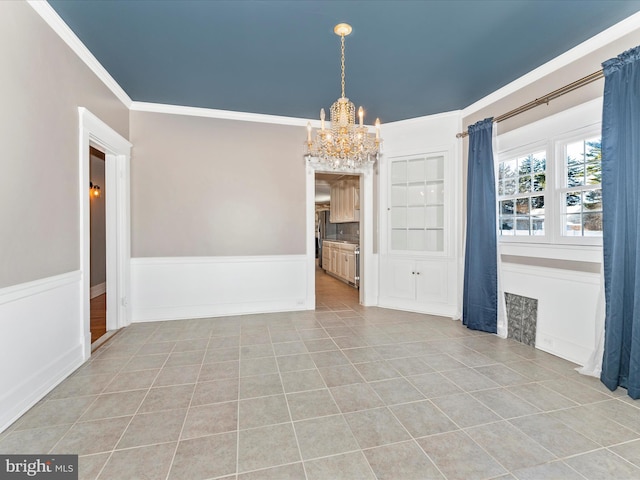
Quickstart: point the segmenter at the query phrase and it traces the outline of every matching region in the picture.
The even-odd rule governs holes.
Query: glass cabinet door
[[[445,209],[444,186],[444,172],[445,160],[443,154],[391,159],[390,168],[390,244],[391,250],[430,252],[444,252],[444,221]]]

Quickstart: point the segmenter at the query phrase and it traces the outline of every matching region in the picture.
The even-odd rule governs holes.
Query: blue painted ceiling
[[[327,109],[340,94],[340,39],[332,32],[336,23],[349,22],[354,32],[346,38],[346,95],[357,105],[365,105],[367,124],[379,116],[383,123],[463,108],[640,10],[640,0],[425,0],[421,1],[217,0],[48,0],[51,5],[133,100],[140,101],[317,119],[320,107]]]

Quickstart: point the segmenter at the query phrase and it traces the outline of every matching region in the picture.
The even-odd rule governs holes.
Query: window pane
[[[500,201],[500,211],[501,215],[512,215],[514,212],[514,202],[515,201],[511,200]]]
[[[513,217],[500,217],[500,231],[502,235],[513,235],[514,233],[514,221]]]
[[[533,187],[533,191],[544,191],[546,187],[546,176],[543,172],[543,174],[537,174],[534,176]]]
[[[426,220],[425,226],[428,228],[442,228],[444,225],[444,206],[426,206],[425,209]]]
[[[426,177],[425,160],[423,159],[418,159],[414,160],[410,160],[407,165],[407,177],[410,181],[415,182],[424,181]]]
[[[583,200],[583,205],[585,210],[602,210],[602,192],[601,188],[596,190],[592,190],[586,191],[585,190]]]
[[[498,183],[498,195],[501,196],[505,194],[504,191],[504,181],[500,180]]]
[[[581,236],[581,231],[582,227],[581,220],[581,214],[571,214],[565,216],[565,230],[567,236]]]
[[[499,162],[498,173],[498,177],[499,179],[503,179],[505,176],[505,162],[501,162],[500,164]]]
[[[532,235],[543,235],[545,234],[544,229],[544,217],[542,216],[534,216],[536,217],[532,217],[531,222]]]
[[[504,194],[507,195],[512,195],[516,193],[516,181],[517,180],[514,179],[510,180],[506,180],[504,184]]]
[[[407,224],[407,209],[404,207],[396,207],[392,208],[391,215],[391,224],[392,228],[406,228]]]
[[[566,205],[568,213],[576,212],[580,212],[581,201],[580,192],[572,192],[566,194]],[[575,208],[577,205],[577,209]]]
[[[425,232],[426,240],[426,244],[425,249],[428,251],[444,251],[444,234],[443,230],[428,230]]]
[[[414,207],[416,206],[407,208],[407,220],[406,226],[409,228],[425,228],[425,207]]]
[[[410,185],[408,188],[407,204],[412,205],[423,205],[425,202],[425,191],[424,193],[425,188],[424,184],[420,185]]]
[[[391,233],[391,239],[392,249],[397,250],[407,250],[407,235],[406,230],[393,230]]]
[[[533,161],[533,172],[536,173],[545,172],[546,168],[546,152],[539,152],[532,155]]]
[[[536,197],[531,197],[531,213],[533,214],[540,215],[544,215],[544,206],[545,208],[544,196],[534,196]]]
[[[520,235],[528,236],[530,233],[529,229],[530,221],[529,217],[528,216],[524,218],[517,218],[516,221],[516,235]]]
[[[391,186],[391,200],[392,206],[402,206],[406,205],[407,195],[405,186]]]
[[[531,156],[526,156],[528,157],[519,158],[518,161],[518,174],[521,175],[527,175],[531,173],[532,160]]]
[[[426,180],[429,181],[442,180],[444,177],[444,157],[434,157],[426,159]]]
[[[519,178],[519,193],[527,193],[531,192],[531,177],[532,176],[528,175]]]
[[[411,230],[407,232],[407,250],[420,251],[426,250],[426,232],[422,230],[416,231]]]
[[[577,186],[584,185],[584,165],[580,164],[576,165],[568,166],[567,173],[567,187],[573,187]]]
[[[598,185],[602,183],[602,179],[601,162],[594,162],[590,163],[587,163],[585,167],[586,179],[586,185]]]
[[[599,137],[591,139],[585,141],[585,160],[589,162],[595,162],[593,161],[601,162],[601,140]]]
[[[406,162],[402,161],[394,161],[391,165],[391,180],[393,184],[401,183],[406,182],[407,176],[407,169]]]
[[[518,176],[517,175],[517,164],[516,160],[513,160],[509,161],[503,162],[504,166],[504,176],[505,178]]]
[[[584,144],[581,140],[580,142],[575,142],[568,144],[566,149],[567,161],[567,166],[570,167],[583,164],[584,162],[583,154],[584,152]]]
[[[583,220],[584,236],[602,236],[602,213],[585,213],[583,216]]]
[[[517,215],[529,215],[530,211],[529,202],[529,198],[527,197],[525,198],[520,198],[516,199],[516,211]]]

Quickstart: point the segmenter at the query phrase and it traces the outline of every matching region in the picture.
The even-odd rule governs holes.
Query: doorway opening
[[[90,322],[91,344],[95,346],[97,341],[107,333],[106,316],[107,303],[106,294],[107,290],[106,279],[106,200],[107,193],[105,179],[105,153],[93,146],[89,146],[90,167],[89,171],[90,179],[89,189],[90,205],[90,264],[89,268],[90,290]]]
[[[129,181],[131,144],[114,130],[86,109],[79,106],[80,132],[79,152],[80,232],[80,269],[82,273],[82,290],[80,298],[80,305],[83,336],[84,360],[90,359],[91,352],[117,330],[130,324],[130,317],[128,305],[130,294],[130,202]],[[91,240],[90,196],[86,190],[93,190],[93,183],[90,178],[91,154],[96,150],[104,154],[104,185],[99,185],[101,190],[108,191],[108,195],[104,195],[105,213],[105,311],[106,333],[92,344],[91,310],[90,306],[91,288],[90,284],[91,266]]]
[[[315,290],[317,307],[335,309],[359,302],[360,274],[360,175],[315,172],[316,258],[316,283]]]

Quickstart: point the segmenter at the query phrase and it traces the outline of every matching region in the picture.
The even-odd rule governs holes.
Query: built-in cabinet
[[[325,240],[323,243],[322,266],[325,271],[349,283],[356,284],[357,261],[356,250],[357,245],[348,243],[334,242]]]
[[[402,257],[398,258],[388,258],[385,267],[386,294],[391,298],[408,300],[416,305],[425,304],[429,302],[439,302],[447,291],[446,270],[443,263],[426,260],[419,260],[412,258]]]
[[[458,270],[457,247],[454,243],[457,234],[449,229],[456,224],[456,204],[457,187],[454,175],[456,171],[452,149],[441,149],[418,154],[388,156],[381,172],[381,206],[385,216],[381,221],[381,232],[384,237],[380,259],[380,287],[379,306],[442,315],[455,316],[457,308],[457,286]]]
[[[334,182],[331,186],[330,193],[330,222],[335,223],[356,222],[360,220],[359,180],[360,179],[346,179]]]

